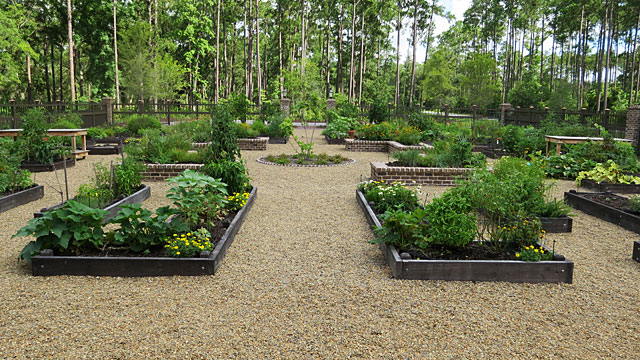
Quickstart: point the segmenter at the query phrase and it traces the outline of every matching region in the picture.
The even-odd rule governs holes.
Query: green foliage
[[[541,246],[528,245],[522,247],[520,252],[516,253],[516,256],[519,260],[532,262],[543,261],[549,261],[553,259],[553,254],[545,249]]]
[[[344,139],[347,135],[347,131],[350,130],[355,129],[357,125],[356,119],[344,117],[335,113],[331,113],[334,114],[330,116],[331,120],[327,125],[326,129],[321,133],[332,139]]]
[[[32,219],[28,221],[27,225],[20,229],[13,237],[35,236],[35,240],[28,243],[20,253],[20,258],[30,262],[32,257],[44,249],[51,249],[58,254],[77,253],[84,249],[101,248],[104,244],[104,233],[102,229],[102,222],[108,211],[92,208],[70,199],[63,206],[44,213],[42,217]]]
[[[476,234],[476,220],[467,207],[467,199],[462,192],[451,192],[446,195],[436,198],[430,203],[426,205],[425,210],[427,214],[428,230],[427,234],[428,238],[424,244],[419,244],[419,248],[424,248],[430,244],[440,244],[455,247],[461,247],[470,243],[474,238]]]
[[[29,171],[21,169],[20,170],[21,152],[17,150],[17,144],[12,141],[0,141],[0,195],[7,193],[12,193],[29,187],[34,184]]]
[[[264,134],[270,137],[279,138],[287,138],[293,134],[293,123],[291,117],[285,117],[281,114],[277,114],[277,115],[267,118],[267,126],[266,130]]]
[[[398,209],[410,212],[417,208],[419,205],[418,197],[416,191],[412,190],[405,186],[399,183],[393,183],[389,184],[384,182],[373,181],[360,184],[358,189],[363,192],[367,201],[374,204],[372,206],[375,211],[380,214],[387,212],[389,210]]]
[[[132,157],[125,157],[121,164],[115,166],[114,171],[114,193],[119,196],[128,196],[135,192],[142,184],[144,165]]]
[[[199,171],[207,176],[218,179],[224,183],[229,193],[239,193],[249,189],[251,180],[248,176],[248,173],[245,167],[244,161],[238,160],[234,161],[228,160],[224,160],[217,162],[211,162],[204,165]]]
[[[191,149],[191,140],[180,133],[174,132],[163,136],[159,129],[152,129],[150,130],[144,130],[139,142],[133,142],[128,144],[124,149],[125,153],[141,162],[156,163],[173,163],[177,159],[184,160],[182,156],[187,157],[191,155],[181,155]],[[199,153],[200,159],[203,154]]]
[[[640,195],[634,195],[629,198],[629,208],[634,212],[640,212]]]
[[[608,160],[606,164],[598,163],[591,171],[581,171],[576,178],[576,183],[579,187],[583,179],[587,179],[592,180],[598,183],[604,182],[614,184],[640,184],[640,177],[632,175],[625,174],[620,166],[616,164],[613,160]]]
[[[113,192],[108,188],[96,187],[90,184],[84,184],[79,187],[76,195],[73,200],[77,201],[85,205],[93,208],[97,208],[101,209],[110,204],[114,197]]]
[[[55,119],[55,124],[50,127],[52,128],[67,128],[74,129],[83,127],[84,121],[80,114],[76,113],[64,113],[59,115]],[[64,127],[63,127],[58,124],[64,124]]]
[[[211,131],[209,137],[210,144],[203,149],[198,150],[204,163],[217,162],[224,160],[234,161],[241,157],[239,148],[237,142],[237,137],[233,127],[233,118],[226,106],[216,106],[212,113]]]
[[[383,226],[375,230],[376,238],[371,243],[378,243],[380,242],[396,246],[400,250],[415,248],[416,244],[425,242],[425,233],[427,233],[427,228],[425,221],[427,214],[424,209],[417,208],[409,212],[402,209],[392,209],[379,216],[380,220],[383,222]]]
[[[127,120],[127,131],[133,135],[142,135],[142,130],[151,129],[161,129],[161,124],[159,120],[153,116],[149,115],[131,115]]]
[[[163,130],[166,134],[170,134],[173,132],[179,133],[184,137],[189,139],[193,142],[207,142],[211,131],[211,126],[209,121],[203,120],[196,121],[183,121],[178,123],[174,125],[164,127]]]
[[[391,122],[384,122],[360,125],[356,130],[356,138],[366,140],[392,140],[395,134],[396,128]]]
[[[539,217],[559,217],[568,216],[571,212],[571,208],[563,201],[565,200],[551,199],[553,200],[547,201],[540,205],[535,209],[533,214]]]
[[[166,253],[172,257],[195,257],[203,251],[212,251],[214,248],[210,238],[210,234],[208,230],[204,228],[201,228],[193,232],[189,232],[180,234],[173,234],[173,236],[166,239],[167,244],[165,245]]]
[[[248,124],[244,123],[233,123],[233,127],[236,134],[237,138],[254,138],[256,137],[260,134]]]
[[[125,247],[137,253],[149,250],[165,243],[165,239],[174,233],[184,232],[188,230],[186,224],[179,219],[174,218],[169,222],[169,218],[173,215],[178,215],[178,211],[167,206],[156,209],[155,216],[150,210],[142,208],[140,203],[121,205],[118,214],[109,221],[108,224],[120,225],[117,229],[109,233],[106,237],[110,244],[121,247]]]
[[[219,180],[192,170],[185,170],[178,176],[167,180],[173,187],[168,190],[167,196],[179,210],[180,214],[186,221],[190,228],[194,229],[204,225],[214,227],[213,221],[219,217],[219,213],[224,207],[227,202],[227,188],[225,184]]]
[[[269,155],[265,157],[267,161],[282,165],[286,165],[291,163],[291,161],[289,157],[289,155],[283,153],[279,155]]]
[[[524,108],[529,108],[530,106],[541,107],[543,103],[544,96],[542,87],[534,73],[527,71],[523,76],[523,80],[515,85],[515,87],[509,91],[508,98],[509,103],[513,106],[520,106]]]
[[[408,150],[404,151],[397,151],[391,154],[393,158],[397,160],[402,166],[414,167],[421,166],[425,166],[427,162],[425,157],[422,156],[422,152],[419,150]]]
[[[250,102],[244,94],[232,94],[226,101],[227,108],[233,120],[241,120],[243,123],[246,122],[247,116],[249,109]]]
[[[87,129],[87,137],[91,139],[101,139],[109,136],[106,130],[102,128],[96,127],[92,127]]]
[[[51,141],[42,139],[47,136],[48,125],[45,121],[45,115],[43,110],[36,108],[31,108],[22,116],[23,122],[23,131],[19,138],[20,146],[24,159],[27,161],[44,164],[53,162],[55,155]]]

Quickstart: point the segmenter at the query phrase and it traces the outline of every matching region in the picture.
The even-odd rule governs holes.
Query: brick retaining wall
[[[426,144],[407,146],[409,145],[404,145],[395,141],[381,141],[365,140],[345,139],[345,151],[368,152],[389,152],[402,151],[414,149],[422,150],[426,148],[430,148],[431,146]]]
[[[371,179],[378,181],[392,182],[397,181],[405,184],[415,182],[420,184],[433,185],[454,186],[457,178],[461,176],[465,176],[475,170],[471,168],[447,168],[407,167],[389,166],[385,163],[381,162],[371,162]]]
[[[163,181],[169,178],[174,177],[178,175],[183,171],[189,169],[193,170],[197,170],[201,168],[204,164],[145,164],[146,170],[142,173],[144,180],[149,181]]]

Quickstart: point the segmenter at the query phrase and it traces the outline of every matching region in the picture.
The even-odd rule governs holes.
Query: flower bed
[[[104,222],[105,222],[112,218],[117,214],[120,209],[120,205],[129,204],[140,203],[149,198],[150,196],[150,187],[146,185],[141,185],[141,188],[130,195],[123,198],[112,203],[102,208],[110,213],[104,217]],[[56,205],[42,209],[38,212],[34,213],[34,218],[41,217],[46,211],[50,211],[63,205],[65,203],[61,203]]]
[[[565,216],[559,217],[539,217],[543,229],[548,233],[568,233],[572,232],[572,228],[573,220],[571,217]]]
[[[168,276],[181,275],[185,276],[202,275],[213,275],[219,267],[228,249],[244,221],[256,198],[257,188],[254,186],[246,203],[235,216],[227,228],[224,234],[211,252],[201,252],[200,257],[184,258],[160,257],[126,257],[122,256],[108,257],[88,256],[84,257],[74,256],[54,256],[52,251],[44,251],[39,255],[32,257],[32,274],[38,276],[73,275],[108,276]]]
[[[390,152],[412,150],[412,149],[421,150],[432,147],[428,144],[412,145],[404,145],[398,142],[385,140],[384,141],[366,140],[344,139],[345,147],[345,151],[366,152]]]
[[[634,184],[617,184],[606,182],[601,182],[599,183],[593,180],[589,179],[582,179],[580,186],[589,189],[593,190],[597,192],[604,192],[625,193],[640,194],[640,185]]]
[[[0,212],[4,212],[13,208],[39,199],[44,196],[44,187],[41,185],[35,185],[31,187],[20,191],[18,191],[10,194],[6,194],[0,197]]]
[[[197,170],[201,168],[204,164],[145,164],[146,168],[142,174],[144,179],[148,181],[162,181],[167,179],[178,175],[185,170],[189,169],[192,170]]]
[[[628,202],[628,198],[611,193],[603,192],[591,193],[571,191],[564,193],[565,200],[571,206],[578,210],[590,215],[617,225],[629,230],[640,234],[640,217],[637,213],[633,213],[625,208],[625,202]]]
[[[338,166],[350,164],[355,163],[355,159],[340,159],[343,161],[339,162],[328,161],[332,157],[325,157],[325,160],[318,162],[316,158],[306,161],[298,162],[298,159],[293,155],[285,155],[276,156],[275,159],[268,157],[261,157],[257,159],[258,163],[269,165],[283,166],[298,167],[325,167]],[[320,155],[326,155],[325,153]]]
[[[328,144],[333,145],[341,145],[345,144],[345,139],[343,138],[338,138],[336,139],[328,137],[330,136],[324,135],[325,138]]]
[[[464,177],[475,170],[471,168],[446,168],[424,167],[414,167],[390,166],[382,162],[371,162],[371,179],[378,181],[392,182],[397,181],[403,183],[408,183],[415,182],[421,184],[451,186],[455,186],[455,180],[459,177]]]
[[[26,162],[26,161],[21,163],[20,168],[28,170],[32,172],[45,172],[49,171],[62,170],[64,167],[64,160],[58,160],[60,161],[55,161],[51,163],[45,164]],[[75,166],[76,159],[72,157],[66,160],[66,166],[67,168]]]
[[[573,271],[573,263],[557,253],[552,261],[545,261],[531,262],[512,260],[420,260],[401,257],[394,246],[380,242],[379,246],[396,279],[431,280],[480,281],[495,281],[541,283],[572,283]],[[381,223],[367,202],[362,192],[356,190],[356,198],[365,215],[368,223],[374,228],[381,227]]]

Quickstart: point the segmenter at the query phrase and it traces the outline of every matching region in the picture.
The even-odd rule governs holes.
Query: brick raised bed
[[[577,192],[573,190],[564,193],[564,197],[567,203],[574,208],[590,215],[617,225],[629,230],[640,234],[640,217],[622,210],[593,201],[582,196],[584,194],[595,194],[591,193]],[[603,193],[594,193],[597,194],[605,194]]]
[[[572,283],[574,263],[555,253],[553,261],[528,262],[513,260],[418,260],[401,258],[395,246],[380,243],[379,246],[396,279],[425,280],[474,281],[500,281],[520,283]],[[358,203],[362,209],[368,222],[372,228],[380,227],[381,223],[367,202],[363,194],[356,190],[356,196]]]
[[[269,137],[268,143],[271,144],[286,144],[288,140],[288,138],[283,138],[285,137],[280,138],[276,137]]]
[[[392,182],[397,181],[403,183],[411,183],[415,181],[416,183],[430,185],[439,185],[454,186],[457,178],[466,176],[476,169],[470,168],[443,168],[421,167],[411,167],[389,166],[383,162],[371,162],[371,179],[378,181]]]
[[[128,196],[103,208],[105,210],[109,211],[109,214],[106,215],[103,222],[106,222],[112,218],[117,214],[120,209],[120,205],[129,204],[140,203],[149,198],[150,196],[150,187],[146,185],[142,185],[142,186],[139,190]],[[53,206],[41,209],[39,212],[34,213],[34,218],[40,217],[46,212],[62,206],[65,203],[61,203]]]
[[[45,172],[59,170],[64,170],[64,160],[59,161],[53,162],[48,164],[44,164],[30,163],[22,162],[20,168],[28,170],[32,172]],[[66,167],[69,168],[75,166],[76,158],[71,158],[66,160]]]
[[[0,213],[9,210],[13,208],[39,199],[44,196],[44,186],[40,185],[34,185],[33,187],[0,197]]]
[[[218,269],[228,249],[242,225],[257,196],[257,188],[254,187],[246,204],[237,214],[212,252],[202,252],[198,258],[146,257],[103,257],[55,256],[43,250],[43,254],[32,257],[32,275],[39,276],[74,275],[87,276],[171,276],[178,275],[182,276],[213,275]]]
[[[270,143],[268,137],[259,137],[255,138],[241,138],[237,139],[240,150],[256,151],[265,150],[267,149],[267,144]],[[193,148],[203,148],[205,147],[210,143],[192,143]]]
[[[581,180],[581,187],[591,189],[598,192],[608,192],[606,191],[617,193],[629,193],[636,194],[640,193],[640,185],[632,184],[616,184],[605,182],[598,183],[592,180],[588,179]]]
[[[634,241],[633,247],[633,251],[632,258],[636,261],[640,262],[640,241]]]
[[[145,164],[146,168],[142,175],[145,181],[162,181],[179,175],[183,171],[188,169],[193,170],[197,170],[201,168],[204,164]]]
[[[379,141],[367,140],[345,139],[345,151],[368,152],[390,152],[410,150],[414,149],[423,150],[426,148],[431,148],[432,146],[427,144],[415,145],[404,145],[395,141]]]

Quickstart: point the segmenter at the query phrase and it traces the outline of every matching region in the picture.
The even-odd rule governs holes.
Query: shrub
[[[419,166],[424,166],[425,161],[420,150],[408,150],[406,151],[397,151],[391,154],[393,158],[397,160],[402,166],[414,167]]]
[[[199,228],[202,225],[212,227],[214,226],[214,220],[219,217],[219,212],[223,209],[227,202],[227,186],[219,180],[195,171],[189,170],[185,170],[178,176],[167,180],[172,186],[167,193],[167,198],[173,200],[173,203],[178,209],[182,218],[186,220],[191,229]]]
[[[121,164],[115,166],[114,173],[114,180],[115,194],[117,195],[128,196],[135,192],[141,185],[143,177],[142,173],[144,170],[144,165],[133,158],[125,157]]]
[[[23,117],[23,132],[19,138],[20,148],[23,158],[28,161],[44,164],[53,162],[55,156],[51,141],[44,139],[47,133],[48,125],[44,120],[44,112],[39,109],[29,109]]]
[[[475,217],[469,213],[469,209],[465,212],[459,211],[466,208],[469,200],[459,192],[452,192],[447,195],[436,198],[430,203],[426,205],[425,210],[427,214],[428,232],[418,245],[420,248],[424,248],[431,244],[438,244],[455,247],[461,247],[466,245],[473,241],[477,230]]]
[[[629,208],[634,212],[640,212],[640,195],[634,195],[629,198]]]
[[[412,211],[418,207],[419,203],[417,193],[399,183],[394,183],[390,184],[383,182],[372,181],[374,182],[363,183],[359,188],[364,194],[367,202],[373,202],[373,209],[380,214],[384,213],[389,210],[396,209],[401,209],[405,211]]]
[[[640,177],[626,174],[622,171],[621,167],[611,160],[607,160],[606,164],[599,163],[591,171],[581,171],[576,179],[576,183],[579,187],[583,179],[589,179],[594,181],[597,183],[605,182],[615,184],[640,184]]]
[[[251,126],[252,131],[253,131],[259,136],[266,135],[267,131],[267,127],[264,122],[265,121],[260,120],[256,120]]]
[[[256,137],[260,134],[246,123],[233,123],[233,127],[236,134],[237,138],[254,138]]]
[[[415,145],[419,144],[421,140],[423,135],[421,131],[417,128],[410,126],[400,126],[394,135],[393,139],[398,142],[405,145]]]
[[[285,117],[280,114],[268,118],[266,123],[268,123],[265,134],[270,137],[279,138],[287,138],[293,134],[293,123],[291,117]]]
[[[149,115],[133,115],[128,118],[126,127],[128,132],[134,135],[141,135],[141,130],[148,129],[161,129],[161,124],[159,120],[153,116]]]
[[[229,193],[239,193],[244,191],[250,189],[250,179],[249,177],[243,161],[220,160],[222,161],[208,163],[200,169],[200,172],[213,178],[218,179],[226,184],[227,189]]]
[[[82,128],[84,124],[84,121],[80,114],[76,113],[65,113],[57,116],[55,120],[56,124],[51,127],[52,128],[72,128],[70,129],[78,128]],[[60,127],[57,124],[61,124],[62,123],[68,125],[64,127]]]
[[[396,127],[392,123],[388,122],[382,122],[378,124],[366,124],[359,127],[356,131],[356,136],[358,139],[371,140],[392,140],[396,130]]]
[[[105,129],[97,127],[92,127],[87,129],[87,136],[92,139],[101,139],[107,137],[107,132]]]
[[[241,157],[240,150],[237,143],[237,137],[233,127],[233,118],[225,106],[216,106],[212,113],[211,131],[209,135],[210,144],[206,147],[198,151],[204,163],[217,162],[224,160],[234,161]]]
[[[356,129],[357,123],[354,119],[350,118],[343,117],[334,113],[333,119],[327,125],[326,129],[321,133],[332,139],[344,139],[347,135],[347,130]]]

